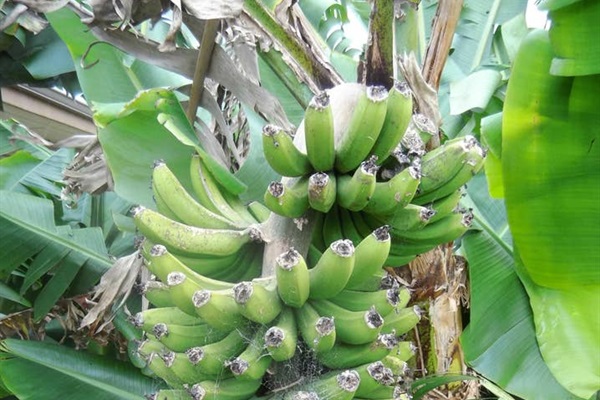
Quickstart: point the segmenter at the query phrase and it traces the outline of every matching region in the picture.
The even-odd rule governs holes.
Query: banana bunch
[[[133,316],[132,323],[145,332],[145,340],[139,344],[136,356],[144,362],[144,370],[164,380],[171,388],[153,394],[155,399],[249,399],[268,378],[268,368],[277,363],[292,363],[299,358],[318,363],[331,371],[280,394],[284,398],[379,398],[396,396],[400,390],[397,383],[408,371],[396,368],[414,355],[412,345],[401,338],[420,321],[420,311],[414,307],[407,307],[411,292],[388,276],[383,268],[392,244],[388,226],[383,226],[374,230],[355,246],[350,239],[335,240],[323,253],[313,249],[313,262],[308,261],[292,247],[275,259],[276,273],[270,277],[257,277],[236,283],[212,278],[188,267],[164,244],[143,245],[147,268],[156,279],[146,284],[145,295],[154,306]]]
[[[271,182],[264,196],[264,203],[271,211],[288,218],[300,218],[309,208],[324,213],[321,231],[316,233],[313,243],[322,252],[329,243],[344,237],[357,242],[363,239],[376,227],[386,224],[390,226],[393,240],[387,265],[397,266],[406,264],[420,254],[459,237],[470,227],[472,216],[469,211],[460,209],[461,188],[482,168],[486,152],[472,135],[450,139],[439,147],[427,152],[424,145],[436,132],[435,126],[427,117],[412,112],[412,93],[406,84],[398,83],[388,91],[381,87],[367,87],[357,84],[343,84],[314,96],[294,137],[277,126],[266,125],[263,130],[263,148],[266,159],[275,171],[284,176],[281,182]]]

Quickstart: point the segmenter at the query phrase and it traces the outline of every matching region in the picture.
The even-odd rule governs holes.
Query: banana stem
[[[303,217],[293,219],[285,217],[272,213],[265,225],[264,231],[266,238],[266,243],[263,255],[262,277],[270,277],[275,275],[275,261],[278,256],[287,251],[292,247],[306,259],[316,218],[316,214],[313,210],[309,210]]]

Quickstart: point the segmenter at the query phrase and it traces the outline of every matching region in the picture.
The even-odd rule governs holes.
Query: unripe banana
[[[196,313],[210,325],[217,329],[228,331],[244,326],[247,322],[241,313],[240,308],[233,297],[231,289],[227,290],[207,290],[201,289],[194,292],[192,296],[192,302],[195,308]]]
[[[156,281],[148,281],[143,285],[142,293],[149,302],[156,307],[175,307],[175,303],[172,301],[169,286],[162,282]]]
[[[330,301],[324,300],[314,300],[310,303],[321,316],[333,316],[337,338],[342,342],[355,345],[369,343],[373,342],[377,337],[385,320],[373,307],[365,311],[351,311],[343,308]]]
[[[193,356],[191,357],[187,354],[191,354],[195,349],[194,347],[185,353],[170,351],[159,355],[167,368],[169,368],[172,373],[183,382],[190,384],[210,379],[223,378],[220,376],[207,374],[198,369],[192,362]]]
[[[151,330],[147,331],[170,350],[176,352],[183,352],[190,348],[209,344],[220,340],[227,336],[228,332],[215,329],[211,326],[205,323],[194,325],[180,325],[173,323],[157,323],[152,326]]]
[[[385,316],[384,321],[385,319],[381,332],[388,334],[392,333],[398,336],[405,334],[416,326],[419,322],[421,318],[421,310],[416,306],[412,307],[406,308],[391,313]]]
[[[156,197],[160,198],[164,204],[170,211],[176,215],[178,220],[188,225],[204,228],[217,229],[242,229],[248,225],[247,223],[241,223],[230,220],[214,212],[197,202],[186,190],[177,178],[168,167],[166,163],[160,161],[155,163],[152,176],[152,187]],[[158,203],[159,207],[159,211],[163,211]]]
[[[411,341],[400,341],[397,350],[392,356],[398,360],[405,362],[409,360],[414,357],[418,350],[418,347]]]
[[[308,299],[310,291],[310,281],[308,268],[306,262],[299,252],[292,248],[275,259],[276,270],[277,289],[281,300],[288,306],[296,308],[302,307]]]
[[[304,133],[307,156],[315,171],[328,171],[333,168],[335,160],[334,129],[333,113],[329,96],[327,92],[323,91],[312,98],[305,112],[304,121]]]
[[[363,240],[365,236],[361,235],[354,223],[352,215],[356,214],[342,207],[338,207],[338,211],[340,220],[341,230],[343,235],[342,237],[350,240],[354,243],[359,243]]]
[[[373,147],[378,137],[385,118],[387,104],[388,92],[384,87],[378,86],[370,86],[360,93],[346,131],[341,134],[336,143],[336,154],[335,167],[338,172],[342,173],[346,173],[358,167],[363,160],[365,160]]]
[[[426,144],[431,138],[433,136],[437,134],[437,129],[435,125],[431,119],[424,115],[416,113],[417,114],[413,114],[411,122],[411,128],[415,130],[418,134],[422,141]]]
[[[177,388],[183,388],[184,382],[175,375],[165,364],[160,355],[168,351],[162,344],[154,340],[147,339],[139,344],[138,349],[139,356],[146,361],[146,368],[158,377],[164,380],[170,387]]]
[[[210,172],[199,155],[193,155],[190,165],[190,177],[194,193],[202,205],[208,209],[234,222],[241,221],[245,221],[249,224],[253,224],[255,220],[246,209],[238,197],[228,192],[227,188],[223,187]]]
[[[374,146],[371,151],[372,154],[378,157],[378,164],[382,164],[390,155],[400,142],[411,120],[413,102],[412,101],[412,92],[409,86],[404,82],[396,82],[389,92],[387,103],[387,109],[383,125]]]
[[[194,384],[188,390],[192,400],[243,400],[251,398],[256,392],[261,385],[261,380],[241,380],[233,378],[229,378],[229,379],[217,380],[216,381],[210,380]]]
[[[416,166],[409,166],[398,173],[385,182],[377,182],[374,190],[367,205],[363,209],[364,212],[379,216],[386,216],[392,214],[397,210],[402,208],[409,204],[415,195],[419,186],[421,178],[420,167]]]
[[[293,310],[291,308],[285,307],[279,316],[276,325],[272,326],[266,331],[264,339],[266,349],[273,360],[278,361],[283,361],[291,359],[295,354],[297,346],[297,334],[298,330]]]
[[[406,287],[398,288],[383,289],[371,292],[365,292],[350,290],[344,290],[337,295],[328,300],[333,303],[348,310],[355,311],[364,311],[374,307],[380,315],[384,316],[398,309],[405,307],[411,296],[410,292]]]
[[[299,331],[305,344],[317,354],[330,350],[334,345],[336,338],[336,334],[334,321],[331,316],[323,317],[307,302],[301,308],[295,309],[296,320],[298,325]]]
[[[225,362],[225,366],[229,368],[236,378],[242,380],[260,380],[266,372],[272,361],[272,359],[265,349],[265,335],[267,328],[262,325],[255,333],[248,344],[245,350],[235,358]]]
[[[241,315],[251,321],[262,324],[266,324],[274,320],[280,314],[283,306],[277,290],[277,281],[273,278],[264,278],[259,280],[240,282],[233,287],[233,297],[239,308]]]
[[[204,323],[201,319],[183,312],[176,307],[163,307],[159,308],[152,308],[141,311],[132,316],[131,320],[134,326],[148,332],[152,331],[154,325],[159,323],[170,324],[176,324],[186,326],[198,325]]]
[[[418,192],[414,199],[416,204],[421,204],[441,198],[453,192],[469,180],[468,179],[458,185],[454,180],[455,176],[463,169],[473,172],[485,156],[485,152],[474,137],[469,135],[452,139],[446,142],[441,146],[432,150],[423,156],[421,164],[421,181]],[[454,188],[450,190],[450,181]],[[440,191],[441,188],[445,189]]]
[[[153,245],[149,252],[146,253],[146,265],[149,271],[156,276],[163,282],[167,282],[167,278],[170,273],[176,272],[184,274],[190,280],[202,288],[209,289],[224,289],[233,287],[232,283],[212,279],[197,273],[191,270],[176,257],[168,251],[166,247],[162,245]]]
[[[248,344],[248,335],[251,333],[247,326],[239,329],[234,329],[221,340],[213,343],[188,349],[186,353],[190,361],[195,367],[199,371],[207,375],[221,376],[226,374],[226,370],[225,362],[242,353],[246,348]]]
[[[418,230],[430,223],[431,218],[435,216],[435,211],[430,208],[414,204],[409,204],[403,208],[397,209],[394,214],[388,216],[385,220],[391,228],[392,235],[395,235],[397,231]],[[374,218],[375,223],[381,223],[381,218]]]
[[[282,216],[290,218],[299,218],[309,209],[308,192],[308,180],[305,176],[294,181],[290,181],[286,184],[279,182],[271,182],[268,187],[264,195],[264,201],[266,206],[272,211]]]
[[[344,289],[353,271],[355,259],[354,256],[355,249],[351,241],[343,239],[332,243],[322,255],[317,263],[313,268],[309,270],[310,288],[310,292],[309,297],[315,299],[325,299],[334,296]]]
[[[301,152],[294,144],[291,135],[278,126],[268,124],[263,127],[262,141],[265,158],[274,171],[283,176],[294,177],[298,177],[307,174],[312,169],[307,155]]]
[[[427,206],[436,212],[430,219],[428,223],[432,223],[437,221],[448,215],[453,212],[459,210],[459,205],[460,201],[464,194],[461,189],[455,191],[447,196],[434,201]]]
[[[372,399],[392,399],[393,397],[395,387],[396,379],[392,370],[384,365],[381,361],[375,361],[375,362],[362,365],[353,369],[360,375],[360,384],[355,394],[357,396]]]
[[[360,211],[368,204],[374,192],[376,185],[376,174],[379,167],[375,163],[377,157],[372,157],[361,163],[352,176],[346,175],[337,176],[337,193],[336,195],[337,203],[342,207],[352,211]]]
[[[336,203],[330,210],[329,212],[325,214],[323,218],[322,231],[322,235],[325,247],[330,244],[338,240],[345,239],[344,233],[343,233],[340,221],[341,219],[340,207]],[[309,266],[314,265],[314,264],[309,263]]]
[[[405,247],[409,248],[411,244],[417,248],[419,246],[436,245],[449,242],[458,238],[468,230],[471,225],[473,218],[471,211],[466,211],[462,212],[454,212],[447,216],[418,230],[394,230],[394,238]]]
[[[337,187],[336,184],[336,178],[335,174],[331,173],[318,172],[311,175],[308,182],[308,200],[311,208],[324,213],[327,213],[335,203]]]
[[[244,244],[261,239],[261,233],[257,226],[251,226],[243,230],[221,229],[208,229],[195,227],[176,222],[152,210],[142,207],[137,207],[134,211],[134,221],[139,231],[152,242],[162,244],[174,253],[185,255],[201,254],[223,256],[237,252]]]
[[[298,389],[285,395],[284,400],[350,400],[354,398],[354,395],[360,384],[360,377],[356,371],[352,370],[344,371],[332,371],[320,376],[316,379],[300,386]]]
[[[146,396],[147,400],[194,400],[186,389],[163,389],[151,394]]]
[[[352,368],[364,364],[380,360],[392,352],[398,344],[398,340],[394,334],[380,334],[374,342],[360,345],[353,345],[341,343],[337,343],[327,352],[318,353],[317,356],[320,362],[327,367],[333,369]]]
[[[249,203],[247,207],[249,211],[258,223],[263,223],[271,216],[271,211],[263,204],[257,201],[254,201]]]
[[[346,288],[351,289],[358,285],[362,285],[367,279],[381,271],[388,256],[391,244],[391,238],[389,234],[389,227],[385,225],[376,229],[369,235],[362,240],[356,247],[354,255],[355,257],[355,264],[351,275],[347,283]]]
[[[414,255],[402,256],[392,254],[393,251],[391,251],[387,261],[386,260],[386,265],[390,267],[401,267],[408,264],[417,258],[418,255],[415,253]],[[424,252],[420,252],[419,254],[426,252],[425,250]]]

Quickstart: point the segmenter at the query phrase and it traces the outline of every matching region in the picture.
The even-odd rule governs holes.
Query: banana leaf
[[[0,356],[0,379],[6,388],[20,399],[51,400],[59,399],[68,400],[84,399],[95,400],[122,399],[143,400],[145,395],[155,392],[158,386],[157,382],[141,374],[139,370],[127,363],[104,357],[97,356],[53,343],[7,339],[1,343],[0,347],[6,354]]]
[[[559,382],[577,397],[588,398],[600,389],[600,315],[596,306],[600,303],[600,194],[600,158],[599,137],[600,115],[597,111],[596,97],[600,90],[600,75],[569,77],[551,76],[550,69],[555,54],[547,31],[535,31],[525,39],[517,56],[507,91],[502,124],[502,158],[504,189],[509,222],[518,254],[517,270],[529,296],[535,322],[538,345],[548,367]]]

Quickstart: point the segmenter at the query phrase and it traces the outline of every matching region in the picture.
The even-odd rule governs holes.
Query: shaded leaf
[[[143,400],[145,395],[153,392],[157,389],[156,382],[143,375],[130,364],[73,350],[61,345],[50,343],[7,339],[2,342],[2,348],[12,356],[0,361],[0,376],[6,387],[21,399],[52,400],[58,399],[73,400],[84,398],[91,400],[124,399]],[[22,379],[27,376],[35,376],[36,379]]]
[[[18,303],[27,307],[31,307],[31,303],[26,299],[14,290],[9,286],[4,283],[5,282],[0,281],[0,298],[2,298]]]

